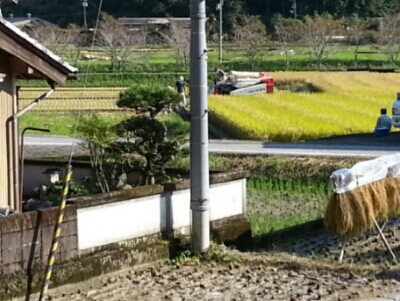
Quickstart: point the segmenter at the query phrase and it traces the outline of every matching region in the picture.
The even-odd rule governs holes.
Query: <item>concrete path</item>
[[[209,153],[225,153],[248,154],[271,155],[306,156],[321,156],[344,157],[376,157],[389,154],[396,152],[400,152],[400,147],[386,146],[346,145],[319,144],[317,143],[276,143],[253,141],[223,140],[209,140]],[[70,146],[74,143],[79,144],[84,141],[66,136],[34,136],[26,135],[24,141],[24,145],[35,146]]]

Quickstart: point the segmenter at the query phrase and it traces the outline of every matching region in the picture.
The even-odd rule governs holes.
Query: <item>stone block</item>
[[[61,224],[61,236],[70,236],[75,235],[75,237],[78,233],[77,225],[77,221],[76,220],[74,221],[67,221]]]
[[[30,265],[32,268],[33,262],[40,262],[41,258],[41,232],[39,227],[34,228],[36,229],[24,230],[22,233],[22,248],[23,268],[26,269]]]
[[[8,233],[21,232],[23,227],[22,222],[23,218],[23,214],[16,214],[10,216],[1,218],[0,221],[0,225],[1,233]]]
[[[3,265],[16,264],[22,265],[21,264],[22,260],[23,262],[22,255],[22,232],[15,232],[13,233],[2,233],[1,238],[2,242],[1,243],[1,247],[2,261]]]
[[[22,232],[16,232],[10,233],[1,234],[0,255],[1,253],[1,271],[4,275],[11,274],[16,272],[20,272],[22,269]]]
[[[21,215],[21,230],[26,230],[33,229],[37,226],[38,222],[38,216],[41,214],[35,211],[31,211],[33,212],[29,212],[23,213]]]
[[[77,246],[78,240],[76,235],[72,235],[70,236],[63,236],[60,238],[59,245],[59,249],[57,253],[57,262],[61,263],[73,258],[77,256],[78,254],[78,250]]]
[[[50,226],[43,226],[40,228],[41,232],[41,254],[42,264],[46,265],[47,263],[50,250],[52,243],[54,232],[54,225]]]
[[[223,224],[218,227],[213,227],[211,231],[211,235],[213,240],[218,243],[223,243],[228,246],[234,246],[240,250],[245,250],[250,248],[252,244],[252,238],[251,223],[243,218],[239,218],[235,220],[229,220],[227,223]]]

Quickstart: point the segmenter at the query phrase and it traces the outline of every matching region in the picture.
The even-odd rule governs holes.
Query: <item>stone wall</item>
[[[21,271],[40,268],[46,266],[51,245],[58,213],[58,208],[52,208],[47,210],[30,212],[22,214],[11,215],[5,218],[0,218],[0,261],[1,267],[0,274],[9,274]],[[77,234],[77,213],[75,205],[70,205],[66,207],[57,257],[59,262],[63,262],[75,257],[78,255]]]

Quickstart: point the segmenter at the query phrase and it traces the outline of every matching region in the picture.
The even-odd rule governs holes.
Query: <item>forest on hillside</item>
[[[295,17],[300,18],[309,15],[328,13],[336,18],[345,17],[356,13],[361,17],[378,17],[386,10],[393,10],[394,6],[400,7],[400,0],[284,0],[225,0],[223,11],[224,26],[231,27],[242,14],[260,15],[266,24],[277,14],[287,17]],[[12,13],[16,16],[25,16],[28,12],[34,17],[42,18],[63,27],[71,23],[83,24],[83,11],[82,0],[20,0],[18,4],[8,1],[2,1],[2,9],[5,16]],[[189,0],[103,0],[102,11],[116,17],[189,17]],[[99,0],[88,0],[87,16],[90,24],[95,18],[98,10]],[[206,0],[208,18],[212,18],[217,14],[216,7],[220,0]]]

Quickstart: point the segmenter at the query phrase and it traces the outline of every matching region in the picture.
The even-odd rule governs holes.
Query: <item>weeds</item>
[[[208,250],[203,254],[195,254],[191,252],[187,245],[180,246],[180,248],[173,258],[168,261],[167,264],[180,266],[181,265],[198,265],[202,263],[209,263],[228,264],[237,261],[230,249],[226,248],[225,246],[216,244],[212,242],[210,245]]]

